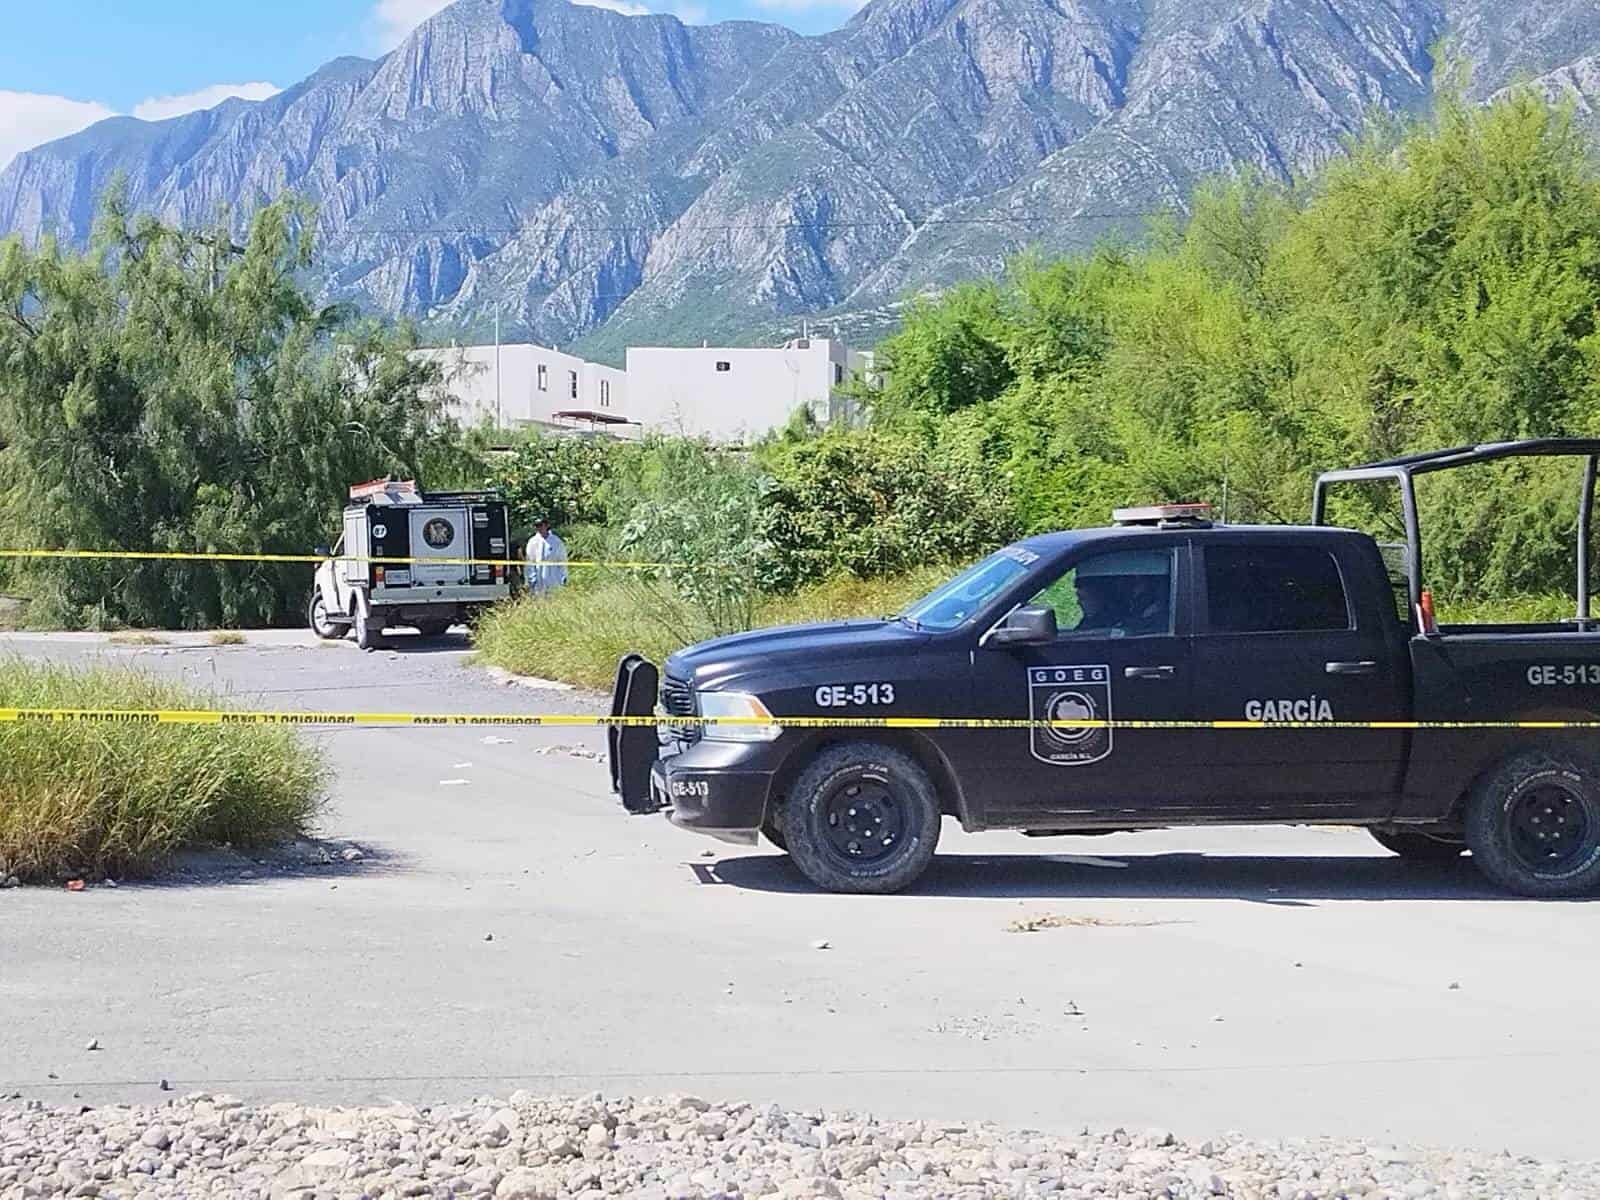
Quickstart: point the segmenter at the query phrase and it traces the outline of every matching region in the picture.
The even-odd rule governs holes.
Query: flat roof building
[[[707,437],[720,442],[747,442],[784,426],[798,409],[808,409],[819,424],[849,423],[857,419],[851,403],[840,391],[853,375],[871,370],[871,355],[851,351],[841,342],[830,338],[801,337],[774,348],[630,347],[626,354],[630,412],[645,429]]]
[[[853,351],[833,338],[801,337],[777,347],[740,348],[690,347],[630,347],[623,371],[528,342],[417,351],[442,365],[450,413],[466,425],[488,424],[501,429],[538,428],[556,431],[574,429],[628,438],[651,432],[707,438],[720,443],[748,443],[786,425],[797,411],[807,409],[819,424],[852,424],[860,417],[844,386],[854,377],[872,373],[873,354]]]
[[[485,423],[498,428],[548,427],[563,428],[573,424],[568,414],[578,412],[623,417],[622,421],[605,423],[616,432],[634,424],[625,418],[626,372],[532,343],[507,343],[499,345],[460,346],[418,351],[416,355],[438,362],[444,371],[444,385],[451,414],[468,427]]]

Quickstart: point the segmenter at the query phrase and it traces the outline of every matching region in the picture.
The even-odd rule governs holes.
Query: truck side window
[[[1107,552],[1080,561],[1031,598],[1028,604],[1053,608],[1062,636],[1091,635],[1110,637],[1170,636],[1173,630],[1173,553],[1171,549]]]
[[[1278,545],[1205,547],[1205,566],[1209,633],[1305,632],[1351,629],[1350,609],[1336,561],[1331,554],[1318,548]]]

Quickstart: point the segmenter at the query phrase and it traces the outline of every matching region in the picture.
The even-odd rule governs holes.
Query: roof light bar
[[[1159,524],[1171,522],[1209,522],[1213,506],[1204,502],[1193,502],[1119,508],[1113,511],[1113,519],[1117,525]]]

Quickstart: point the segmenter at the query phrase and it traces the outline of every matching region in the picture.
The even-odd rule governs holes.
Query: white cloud
[[[72,134],[94,123],[117,114],[113,110],[97,102],[78,101],[58,96],[0,90],[0,169],[4,168],[17,153],[49,141]]]
[[[149,98],[135,105],[132,116],[149,121],[158,121],[214,107],[227,99],[235,97],[252,101],[264,100],[278,93],[281,89],[268,82],[252,82],[239,84],[217,84],[186,94]]]
[[[693,2],[693,0],[680,0],[672,9],[673,13],[685,24],[706,24],[709,19],[708,9],[704,4]]]
[[[575,4],[604,9],[629,16],[640,16],[649,15],[651,10],[640,4],[629,2],[629,0],[572,0]]]
[[[376,24],[379,48],[385,52],[394,49],[419,25],[448,6],[453,0],[378,0],[372,16]]]

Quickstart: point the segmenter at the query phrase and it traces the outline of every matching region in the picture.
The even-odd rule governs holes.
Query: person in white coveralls
[[[568,577],[566,562],[568,553],[565,543],[551,528],[549,520],[542,517],[536,522],[536,532],[528,541],[526,549],[527,564],[525,574],[529,595],[542,595],[565,584]]]

